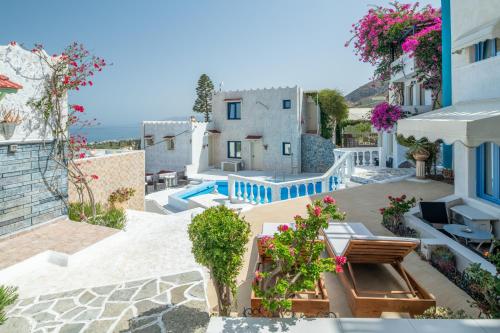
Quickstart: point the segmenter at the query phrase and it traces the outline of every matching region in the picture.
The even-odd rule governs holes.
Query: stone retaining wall
[[[315,134],[303,134],[301,140],[301,146],[302,172],[319,173],[325,173],[334,163],[334,155],[333,151],[335,147],[334,143],[332,141]]]
[[[56,218],[66,213],[62,198],[49,190],[49,184],[56,184],[59,191],[63,196],[67,195],[67,177],[66,170],[56,167],[55,163],[50,161],[48,157],[53,143],[31,143],[27,144],[17,144],[17,152],[8,152],[8,145],[0,145],[0,235],[8,234]]]
[[[83,159],[80,167],[84,173],[90,175],[95,174],[100,178],[92,182],[91,185],[96,202],[106,203],[110,194],[119,188],[123,187],[132,188],[136,190],[135,194],[128,203],[127,207],[131,209],[140,210],[144,210],[144,204],[145,188],[144,184],[145,166],[145,158],[144,151],[130,151]],[[70,183],[69,190],[69,198],[70,202],[75,202],[79,200],[74,186]]]

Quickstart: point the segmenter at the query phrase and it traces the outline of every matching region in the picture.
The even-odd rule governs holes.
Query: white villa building
[[[432,110],[432,92],[423,88],[417,81],[417,70],[414,57],[412,58],[405,54],[396,60],[391,66],[400,66],[401,70],[393,73],[390,80],[390,86],[398,86],[398,89],[389,91],[389,100],[393,103],[401,105],[403,112],[407,115],[421,114]],[[395,168],[400,167],[402,163],[409,160],[406,157],[407,148],[398,144],[396,137],[397,125],[389,132],[379,132],[379,145],[381,148],[381,164],[385,167],[387,162]],[[396,97],[396,91],[402,92]]]
[[[496,239],[500,238],[500,93],[499,85],[500,79],[500,3],[486,2],[482,0],[471,0],[467,1],[452,1],[451,6],[451,13],[447,13],[443,6],[443,17],[451,16],[451,66],[443,62],[444,72],[450,71],[451,95],[452,105],[447,107],[398,121],[397,132],[405,136],[412,135],[416,138],[427,138],[432,141],[441,139],[448,144],[453,144],[453,167],[455,174],[454,195],[440,200],[448,202],[450,206],[458,204],[466,205],[469,219],[480,219],[489,221],[486,228]],[[455,252],[467,257],[469,262],[484,262],[483,259],[468,252],[458,250],[458,245],[451,243],[447,245]],[[417,220],[409,221],[424,233],[433,231],[423,225],[419,225]],[[485,264],[494,274],[495,268]],[[443,24],[443,40],[445,40],[445,26]],[[447,76],[443,75],[445,81]]]
[[[303,170],[301,154],[303,149],[303,135],[315,136],[312,146],[324,144],[324,139],[319,137],[320,126],[319,109],[315,102],[299,87],[278,88],[214,92],[211,119],[210,123],[198,122],[193,118],[189,121],[150,121],[142,123],[142,146],[146,153],[146,172],[155,173],[161,170],[185,171],[187,176],[213,168],[220,168],[226,171],[251,170],[259,170],[282,175],[298,174]]]

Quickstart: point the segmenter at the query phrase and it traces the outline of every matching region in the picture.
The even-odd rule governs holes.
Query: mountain
[[[364,108],[369,108],[382,101],[387,98],[389,89],[388,90],[389,85],[388,82],[373,81],[365,84],[346,95],[345,98],[347,100],[349,107]]]

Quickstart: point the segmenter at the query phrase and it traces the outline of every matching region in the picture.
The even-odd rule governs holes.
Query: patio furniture
[[[237,161],[222,161],[221,164],[221,169],[222,171],[233,172],[237,172],[243,170],[244,167],[243,162],[244,161],[239,160]]]
[[[454,221],[466,224],[469,228],[492,232],[492,221],[498,220],[498,218],[488,214],[478,209],[471,206],[465,205],[458,205],[450,208],[451,214],[451,221]]]
[[[159,181],[160,180],[165,183],[165,187],[167,188],[172,187],[177,185],[177,173],[174,171],[166,170],[162,170],[158,172]]]
[[[146,194],[148,194],[154,192],[155,187],[154,184],[154,175],[151,173],[146,173],[145,176],[145,188]]]
[[[483,243],[490,241],[492,241],[493,236],[491,232],[478,229],[475,229],[463,224],[450,224],[444,226],[444,230],[447,232],[458,242],[459,240],[457,237],[465,239],[465,243],[467,246],[469,242],[475,243],[479,243],[476,248],[478,251]]]
[[[425,202],[423,201],[419,203],[422,219],[431,224],[434,228],[439,229],[443,229],[443,225],[449,224],[449,221],[446,204],[445,202]]]
[[[401,264],[406,256],[419,245],[419,240],[410,238],[374,236],[362,223],[330,223],[327,229],[323,230],[328,254],[332,257],[343,256],[347,257],[347,263],[344,267],[343,272],[338,273],[339,278],[345,290],[349,305],[355,317],[380,317],[383,312],[396,312],[408,313],[413,316],[421,314],[427,309],[436,305],[435,298],[426,290],[405,270]],[[397,274],[390,272],[389,264]]]

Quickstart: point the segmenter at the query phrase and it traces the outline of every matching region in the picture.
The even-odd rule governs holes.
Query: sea
[[[71,135],[81,135],[87,138],[87,142],[98,142],[115,140],[136,139],[140,139],[140,123],[135,125],[108,126],[94,126],[82,129],[76,129],[70,130]]]

